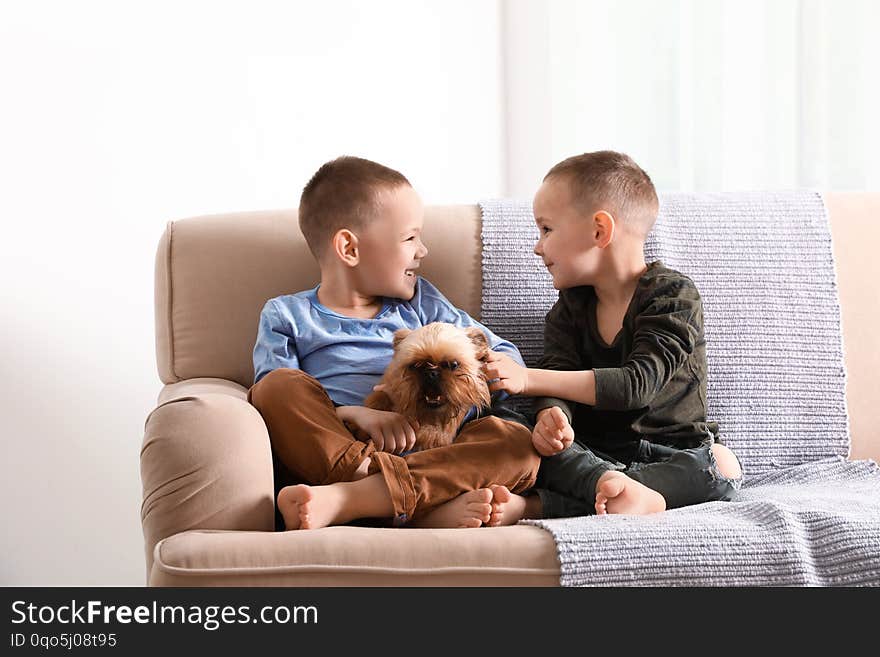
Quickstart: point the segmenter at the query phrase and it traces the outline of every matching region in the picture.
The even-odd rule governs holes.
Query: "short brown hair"
[[[400,172],[366,159],[349,156],[343,156],[322,165],[305,186],[301,195],[299,206],[299,222],[300,228],[313,255],[320,260],[332,235],[342,228],[361,229],[373,219],[379,210],[378,193],[384,189],[392,189],[410,183]]]
[[[612,151],[595,151],[571,157],[553,166],[543,180],[560,180],[568,183],[573,202],[585,213],[605,208],[626,228],[643,238],[647,236],[654,224],[659,210],[659,203],[655,188],[648,174],[627,155]]]

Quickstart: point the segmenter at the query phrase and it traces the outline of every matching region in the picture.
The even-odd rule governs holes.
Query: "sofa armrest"
[[[186,530],[207,529],[274,531],[274,492],[271,450],[267,429],[259,413],[254,407],[234,393],[202,392],[186,395],[178,394],[156,407],[146,420],[143,444],[140,457],[143,492],[141,515],[145,544],[147,578],[152,566],[154,547],[160,540]]]
[[[225,394],[246,402],[248,389],[231,380],[212,377],[200,377],[187,379],[182,381],[165,385],[158,395],[157,404],[162,404],[180,397],[191,396],[201,396],[208,393]]]

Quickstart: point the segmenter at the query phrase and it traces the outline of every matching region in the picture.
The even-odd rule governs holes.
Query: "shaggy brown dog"
[[[370,394],[364,401],[364,406],[380,410],[393,411],[419,422],[414,451],[451,444],[461,423],[472,406],[482,407],[490,405],[490,395],[481,365],[490,351],[484,332],[476,327],[462,329],[446,323],[435,322],[414,330],[400,329],[395,332],[393,340],[394,355],[380,382],[383,388]]]

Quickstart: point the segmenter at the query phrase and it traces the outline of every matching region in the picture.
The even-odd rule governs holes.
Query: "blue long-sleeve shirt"
[[[294,294],[279,296],[267,301],[261,313],[257,338],[253,353],[255,383],[271,371],[280,368],[300,369],[318,380],[337,405],[362,405],[365,398],[379,381],[393,355],[392,338],[395,331],[402,328],[416,329],[432,322],[445,322],[461,327],[479,327],[486,335],[491,349],[507,354],[522,365],[523,361],[517,347],[499,337],[448,301],[439,290],[424,278],[418,277],[414,295],[410,300],[383,298],[383,309],[372,319],[346,317],[320,304],[317,295],[318,287]]]

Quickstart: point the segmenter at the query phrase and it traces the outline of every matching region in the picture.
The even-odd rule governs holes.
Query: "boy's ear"
[[[600,210],[594,214],[593,221],[594,237],[599,248],[605,248],[612,240],[614,236],[616,226],[616,222],[613,216],[608,211]]]
[[[475,346],[476,358],[480,361],[485,361],[489,354],[489,346],[488,341],[483,331],[476,327],[470,327],[464,330],[465,332]]]
[[[334,235],[332,239],[331,249],[334,254],[347,265],[352,266],[359,264],[358,236],[350,230],[344,228],[337,231]]]
[[[396,331],[393,335],[392,347],[396,350],[400,342],[404,340],[409,334],[413,332],[411,329],[401,328]]]

